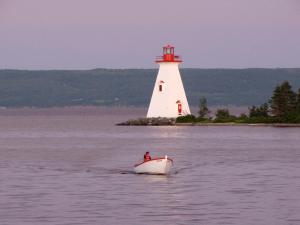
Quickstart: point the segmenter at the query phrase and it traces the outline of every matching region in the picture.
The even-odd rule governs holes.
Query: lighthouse
[[[163,46],[163,56],[157,57],[156,61],[159,65],[159,69],[155,83],[150,103],[147,114],[147,118],[158,117],[164,117],[173,118],[190,114],[190,111],[184,88],[181,78],[179,70],[179,65],[182,61],[180,56],[174,54],[174,47],[170,45]]]

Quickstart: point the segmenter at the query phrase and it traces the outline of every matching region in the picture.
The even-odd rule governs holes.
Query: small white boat
[[[148,161],[145,161],[134,166],[134,171],[135,173],[144,174],[162,174],[160,175],[168,174],[170,171],[173,164],[173,160],[167,157],[169,156],[165,155],[165,157],[154,158]]]

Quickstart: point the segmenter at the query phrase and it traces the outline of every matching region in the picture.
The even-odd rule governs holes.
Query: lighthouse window
[[[160,83],[159,87],[159,91],[162,92],[162,85]]]
[[[171,54],[171,49],[169,47],[167,50],[167,54]]]

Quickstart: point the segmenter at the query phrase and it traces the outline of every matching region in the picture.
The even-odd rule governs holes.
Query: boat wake
[[[82,168],[84,167],[76,168],[64,167],[54,168],[50,168],[46,166],[40,167],[34,167],[34,169],[41,171],[54,171],[60,173],[92,173],[100,175],[100,174],[107,175],[115,175],[119,174],[124,175],[144,175],[147,173],[144,173],[138,174],[133,171],[132,168],[114,168],[94,167],[88,167]],[[168,175],[168,176],[172,175],[176,175],[190,168],[186,167],[182,167],[184,168],[177,168],[171,171]],[[151,175],[155,176],[155,173]],[[146,174],[149,175],[151,174]]]

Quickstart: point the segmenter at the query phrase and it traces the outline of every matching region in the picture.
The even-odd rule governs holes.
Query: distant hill
[[[19,70],[0,70],[0,107],[43,107],[64,106],[87,105],[100,105],[145,106],[149,103],[158,69],[95,69],[93,70],[53,70],[41,71]],[[206,97],[208,101],[208,105],[228,105],[247,106],[260,104],[266,102],[270,97],[275,86],[286,80],[290,82],[296,91],[300,86],[300,68],[296,69],[181,69],[181,73],[189,103],[192,105],[198,105],[199,97]]]

